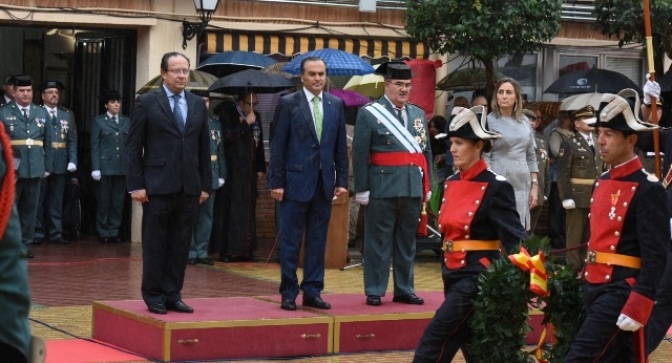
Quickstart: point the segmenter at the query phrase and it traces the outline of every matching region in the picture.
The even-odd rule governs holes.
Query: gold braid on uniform
[[[478,362],[530,363],[536,360],[552,363],[562,363],[584,318],[582,292],[583,280],[576,278],[577,273],[548,261],[544,263],[548,277],[547,284],[548,295],[540,296],[530,290],[531,273],[518,267],[506,256],[493,262],[488,269],[479,276],[477,287],[479,292],[475,301],[473,315],[469,322],[472,333],[472,340],[469,344],[468,351]],[[542,344],[538,348],[529,352],[523,349],[527,345],[525,335],[532,330],[528,323],[530,306],[537,308],[543,305],[544,323],[555,323],[553,331],[547,331],[546,336],[553,334],[556,342],[552,347]],[[542,240],[534,236],[523,244],[531,254],[538,254],[541,250],[547,256],[551,250],[547,237]]]
[[[13,156],[9,138],[5,132],[4,124],[0,122],[0,143],[2,146],[2,156],[4,159],[6,167],[5,175],[1,182],[0,195],[0,241],[4,235],[7,225],[9,221],[14,201],[15,183],[15,172],[13,166]]]

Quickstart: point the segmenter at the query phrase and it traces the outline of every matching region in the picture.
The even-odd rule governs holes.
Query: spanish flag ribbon
[[[542,250],[536,256],[530,256],[529,252],[523,247],[520,248],[520,253],[509,255],[509,258],[511,262],[522,270],[530,272],[530,291],[540,296],[547,296],[548,294],[547,284],[548,276],[544,263],[546,260]]]

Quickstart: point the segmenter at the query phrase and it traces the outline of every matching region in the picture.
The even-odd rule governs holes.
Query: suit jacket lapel
[[[196,107],[195,104],[196,104],[196,100],[193,94],[190,94],[192,93],[184,91],[187,105],[187,109],[191,111],[192,112],[187,112],[187,115],[185,127],[185,131],[186,133],[186,129],[190,127],[195,121],[193,120],[192,119],[191,115],[193,115]]]
[[[315,141],[318,141],[315,126],[308,102],[305,93],[302,88],[302,90],[296,92],[296,101],[299,111],[300,109],[306,124],[306,126],[310,131]],[[324,116],[323,118],[323,126],[324,124]]]
[[[179,127],[173,115],[167,95],[163,87],[159,87],[155,92],[154,95],[158,103],[163,111],[176,129],[179,133]]]

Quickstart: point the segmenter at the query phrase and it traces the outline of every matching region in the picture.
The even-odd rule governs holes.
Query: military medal
[[[65,135],[67,132],[69,128],[67,120],[60,120],[61,128],[61,138],[64,139],[65,139]]]
[[[620,189],[616,194],[611,194],[611,198],[612,206],[610,211],[608,215],[610,220],[611,220],[615,219],[616,215],[616,207],[615,207],[617,203],[621,193]]]

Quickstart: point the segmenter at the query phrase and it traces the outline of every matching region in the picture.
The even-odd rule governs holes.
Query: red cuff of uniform
[[[642,325],[646,325],[654,305],[654,301],[632,290],[627,301],[621,312],[621,314],[625,315],[629,317]]]

